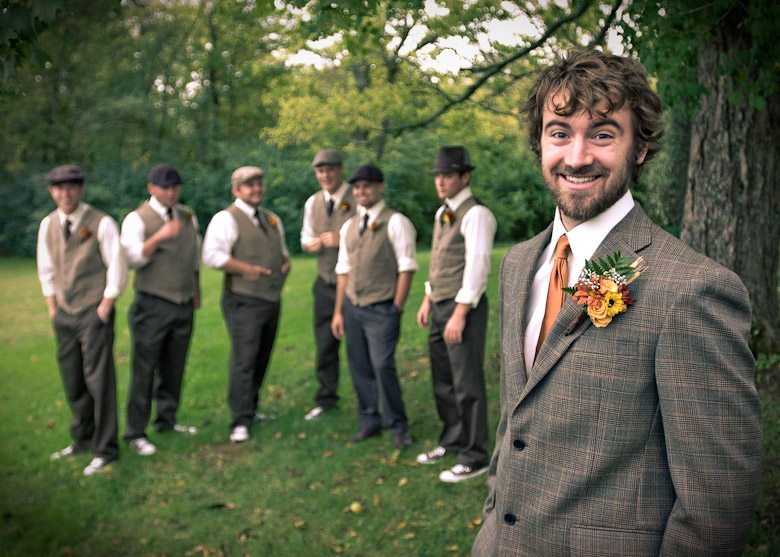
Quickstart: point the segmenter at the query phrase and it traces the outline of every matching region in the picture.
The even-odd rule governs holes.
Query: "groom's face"
[[[631,109],[626,105],[603,116],[596,111],[590,113],[585,110],[567,116],[556,114],[553,107],[564,105],[563,99],[556,96],[548,102],[542,118],[541,152],[541,165],[544,178],[556,204],[560,209],[565,227],[569,230],[575,226],[598,215],[617,201],[627,190],[634,166],[643,163],[647,148],[635,149],[633,124]]]

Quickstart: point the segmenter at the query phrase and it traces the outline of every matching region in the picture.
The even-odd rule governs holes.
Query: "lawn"
[[[297,256],[283,295],[282,317],[275,350],[262,392],[262,408],[277,418],[254,428],[251,441],[237,446],[227,442],[229,414],[226,404],[228,341],[219,306],[221,274],[203,270],[203,308],[198,312],[179,416],[180,421],[200,428],[196,436],[150,434],[160,450],[153,457],[141,457],[123,448],[121,457],[104,476],[85,478],[81,473],[89,455],[49,463],[48,454],[67,445],[70,416],[56,366],[54,340],[32,261],[0,259],[0,310],[6,317],[0,325],[0,478],[0,546],[4,555],[448,555],[467,555],[479,524],[486,487],[482,479],[449,486],[436,480],[441,466],[419,466],[413,461],[417,452],[435,446],[439,427],[432,399],[425,333],[415,326],[415,313],[423,292],[423,276],[417,277],[405,312],[397,357],[414,446],[398,451],[387,434],[356,445],[345,442],[357,428],[354,395],[343,365],[340,408],[311,423],[303,420],[315,390],[310,288],[315,272],[314,258]],[[763,392],[765,432],[765,480],[747,555],[780,555],[778,476],[780,424],[776,393]],[[121,432],[124,428],[124,411],[129,380],[129,335],[126,315],[133,291],[130,287],[118,304],[115,347]],[[494,274],[489,289],[491,317],[486,365],[492,436],[498,416],[497,298]],[[428,253],[420,253],[421,267],[427,269]],[[505,246],[494,253],[495,271]]]

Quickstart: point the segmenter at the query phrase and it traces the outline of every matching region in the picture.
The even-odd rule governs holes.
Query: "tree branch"
[[[607,34],[616,18],[619,8],[622,7],[623,0],[617,0],[613,6],[606,20],[599,33],[589,45],[589,49],[602,44],[605,40]]]

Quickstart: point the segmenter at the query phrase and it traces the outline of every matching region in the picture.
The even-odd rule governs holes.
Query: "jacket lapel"
[[[546,376],[574,342],[592,326],[589,318],[581,319],[582,308],[568,296],[561,310],[549,333],[547,338],[540,350],[521,395],[520,401]],[[618,251],[623,255],[636,259],[639,252],[652,242],[652,223],[637,203],[623,220],[614,227],[593,254],[593,259],[599,259]]]

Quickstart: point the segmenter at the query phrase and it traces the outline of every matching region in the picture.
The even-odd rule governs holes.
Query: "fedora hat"
[[[444,146],[439,149],[436,161],[432,169],[434,173],[445,172],[463,172],[472,170],[476,167],[471,164],[468,152],[464,146]]]

